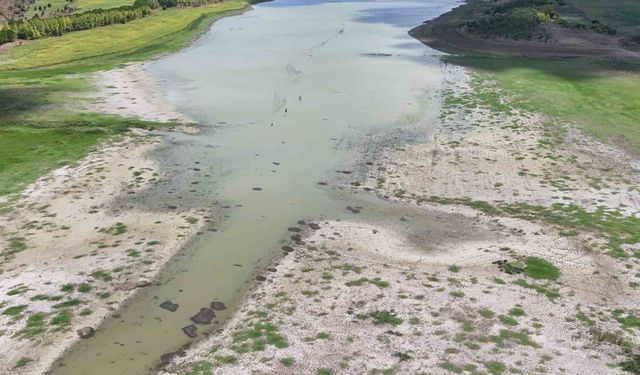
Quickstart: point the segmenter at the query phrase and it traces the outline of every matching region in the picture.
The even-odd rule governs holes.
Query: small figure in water
[[[275,125],[272,123],[269,125],[272,127]]]
[[[300,100],[298,101],[302,101],[302,96],[300,95],[298,99]]]
[[[285,113],[285,115],[288,111],[286,107],[284,111]]]

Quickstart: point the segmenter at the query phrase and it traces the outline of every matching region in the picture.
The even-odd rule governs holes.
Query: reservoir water
[[[252,11],[220,20],[189,49],[147,64],[148,70],[162,83],[172,103],[203,125],[201,134],[166,134],[168,145],[154,155],[170,173],[170,181],[131,199],[136,206],[151,210],[162,210],[167,202],[180,198],[182,204],[215,209],[219,216],[215,228],[200,235],[169,264],[155,284],[102,325],[94,338],[78,343],[63,360],[54,374],[145,374],[151,372],[162,354],[173,351],[190,341],[180,329],[191,323],[188,318],[215,299],[224,301],[229,307],[209,329],[214,335],[244,296],[257,272],[278,252],[290,235],[286,229],[300,220],[351,218],[366,221],[397,220],[400,214],[364,195],[354,195],[347,189],[333,189],[338,175],[343,182],[364,172],[362,167],[381,145],[424,139],[434,127],[438,116],[444,72],[435,52],[407,35],[408,30],[447,11],[457,4],[453,0],[367,1],[278,0],[256,5]],[[176,301],[181,307],[173,313],[157,307],[164,300]],[[358,216],[344,209],[347,205],[364,207]],[[428,225],[428,219],[416,222]]]

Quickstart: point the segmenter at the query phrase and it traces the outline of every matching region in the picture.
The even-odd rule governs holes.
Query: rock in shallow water
[[[87,326],[77,330],[77,333],[80,338],[87,339],[95,335],[95,330],[91,327]]]
[[[209,308],[201,308],[198,314],[197,314],[190,318],[194,323],[199,324],[210,324],[212,320],[215,316],[215,314],[213,310]]]
[[[223,302],[219,301],[213,301],[210,306],[213,310],[217,310],[219,311],[227,309],[226,305]]]
[[[182,328],[183,332],[189,337],[191,338],[195,338],[197,335],[196,330],[197,332],[197,326],[194,324],[192,324],[188,326]]]
[[[174,312],[178,309],[179,305],[170,301],[167,300],[160,304],[159,307],[169,311]]]

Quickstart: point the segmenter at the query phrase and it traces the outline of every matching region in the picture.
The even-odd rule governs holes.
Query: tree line
[[[40,19],[37,15],[33,19],[12,22],[0,27],[0,44],[11,42],[20,39],[31,40],[54,36],[60,36],[66,33],[114,24],[122,24],[148,16],[154,9],[176,7],[192,7],[221,1],[223,0],[136,0],[133,6],[125,6],[108,9],[99,9],[86,12]]]

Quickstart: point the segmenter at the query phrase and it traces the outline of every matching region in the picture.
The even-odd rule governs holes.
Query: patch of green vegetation
[[[34,360],[30,359],[32,358],[25,357],[21,357],[16,363],[14,366],[14,369],[16,369],[24,367]]]
[[[50,324],[58,326],[65,326],[70,324],[72,316],[71,312],[67,311],[63,311],[51,318]]]
[[[140,251],[139,251],[135,249],[130,249],[126,251],[127,255],[127,256],[137,258],[138,256],[139,258],[141,254]]]
[[[286,367],[290,367],[293,366],[294,362],[294,358],[290,357],[283,357],[285,358],[281,358],[279,361],[282,365]]]
[[[102,228],[98,231],[104,233],[105,233],[113,235],[119,235],[125,233],[127,229],[126,225],[120,222],[118,222],[112,226],[106,228]]]
[[[237,357],[233,355],[229,355],[225,356],[217,356],[216,358],[220,364],[233,364],[237,363]]]
[[[379,278],[370,279],[366,278],[360,278],[355,280],[349,281],[344,284],[347,286],[362,286],[365,284],[371,284],[376,286],[380,288],[385,288],[389,286],[389,283]]]
[[[624,315],[624,311],[616,309],[612,313],[613,317],[625,328],[640,328],[640,318],[635,316],[636,315],[630,314]]]
[[[617,364],[624,371],[634,374],[640,374],[640,355],[635,353],[630,349],[627,348],[623,350],[624,360]]]
[[[514,280],[513,284],[523,287],[523,288],[532,289],[539,293],[544,295],[553,300],[554,299],[560,297],[560,293],[555,289],[549,288],[548,286],[544,286],[536,284],[530,283],[523,279],[519,279],[515,281]]]
[[[497,101],[495,97],[502,96],[509,98],[509,107],[520,108],[532,113],[544,113],[575,124],[584,130],[604,140],[608,140],[640,153],[640,134],[637,130],[637,120],[640,116],[640,77],[638,63],[631,60],[615,59],[540,59],[525,58],[451,57],[449,61],[475,68],[479,73],[480,79],[497,83],[501,91],[486,94],[489,98],[488,105]]]
[[[511,309],[510,308],[509,314],[512,316],[525,316],[526,314],[524,310],[520,307],[515,307]]]
[[[33,296],[29,299],[32,301],[40,301],[49,300],[50,296],[42,294],[38,294]]]
[[[42,334],[46,331],[45,324],[45,320],[47,315],[44,313],[35,313],[27,318],[26,326],[17,333],[16,336],[28,339],[33,338]]]
[[[79,305],[83,303],[81,300],[77,299],[72,299],[53,305],[52,307],[56,309],[65,308],[71,307]]]
[[[463,373],[464,369],[460,366],[452,363],[450,362],[444,362],[437,365],[439,366],[439,367],[450,372],[454,373],[459,374]]]
[[[350,271],[359,274],[363,272],[364,267],[357,266],[353,264],[347,263],[333,267],[342,270],[346,272]]]
[[[8,296],[19,295],[26,293],[29,289],[27,286],[21,285],[10,290],[6,293]]]
[[[532,278],[536,279],[540,279],[557,280],[560,275],[560,270],[555,266],[549,262],[543,259],[535,257],[528,257],[526,260],[526,266],[525,271],[526,275]]]
[[[334,373],[334,371],[332,369],[328,368],[318,368],[316,374],[319,375],[333,375]]]
[[[504,315],[500,315],[498,318],[502,324],[510,326],[514,326],[518,325],[518,324],[517,320],[512,317]]]
[[[190,375],[209,375],[213,374],[213,366],[210,362],[204,361],[200,361],[198,362],[197,362],[192,366],[191,371],[187,374]]]
[[[509,330],[505,329],[501,329],[499,335],[494,336],[490,336],[490,339],[503,348],[505,345],[505,341],[512,341],[524,346],[539,347],[539,345],[529,337],[529,332],[525,329],[518,331]]]
[[[450,295],[456,298],[460,298],[464,297],[464,293],[461,291],[454,291],[450,292]]]
[[[276,326],[270,323],[257,323],[250,329],[236,332],[233,336],[233,343],[242,343],[249,342],[252,350],[255,351],[262,351],[269,345],[273,346],[279,349],[287,348],[289,345],[285,338],[278,333]],[[248,349],[249,344],[244,347],[240,346],[236,347],[241,351]]]
[[[495,315],[496,314],[492,311],[488,309],[482,309],[478,311],[479,315],[484,318],[493,318]]]
[[[66,293],[73,292],[75,289],[75,284],[71,283],[67,283],[69,284],[65,284],[61,287],[61,291]]]
[[[487,370],[490,374],[497,375],[503,374],[506,370],[506,367],[504,363],[496,361],[488,361],[490,362],[485,362],[484,364]]]
[[[3,311],[3,315],[14,316],[20,315],[28,306],[26,305],[16,305],[18,306],[14,306],[7,308]]]
[[[108,271],[100,270],[96,270],[90,274],[93,278],[98,279],[105,281],[110,281],[112,280],[112,276],[111,275]]]
[[[448,270],[455,273],[459,272],[460,268],[459,266],[455,265],[450,265],[448,268]]]
[[[398,325],[402,324],[403,320],[399,318],[395,314],[388,311],[376,311],[369,314],[374,320],[374,324],[378,325],[385,324]]]
[[[91,291],[91,285],[87,283],[82,283],[78,285],[77,291],[81,293],[87,293]]]
[[[24,238],[16,237],[10,239],[8,248],[2,253],[7,257],[10,257],[15,254],[24,251],[27,247]]]

